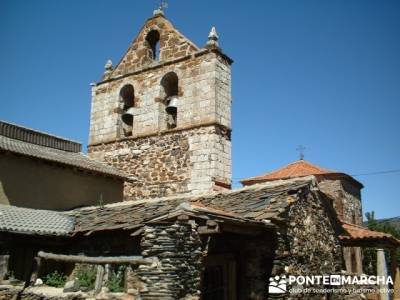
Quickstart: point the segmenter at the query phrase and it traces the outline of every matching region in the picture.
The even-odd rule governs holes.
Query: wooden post
[[[100,292],[103,284],[104,270],[104,266],[100,265],[98,265],[97,268],[96,281],[95,279],[94,293],[97,294]]]
[[[387,273],[387,269],[384,249],[378,249],[380,248],[376,249],[377,253],[377,276],[383,276],[386,278],[388,274]],[[385,290],[386,288],[386,292],[379,292],[379,299],[382,300],[389,300],[388,286],[385,284],[380,284],[379,286],[379,290]]]
[[[104,285],[107,281],[108,282],[110,275],[111,270],[109,269],[111,268],[110,264],[105,264],[104,266],[104,270],[103,283]]]
[[[391,257],[391,271],[393,283],[394,292],[393,296],[393,300],[400,300],[400,274],[399,267],[397,263],[397,261],[396,248],[392,248],[390,253]]]
[[[11,256],[7,255],[0,255],[0,281],[4,280],[4,278],[8,272],[9,257]]]
[[[35,257],[33,261],[32,273],[31,274],[30,280],[30,284],[35,284],[36,281],[38,277],[39,272],[41,265],[41,258],[39,257]]]

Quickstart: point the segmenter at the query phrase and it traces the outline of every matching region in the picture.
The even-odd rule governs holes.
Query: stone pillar
[[[387,268],[386,264],[385,255],[384,249],[376,249],[377,253],[377,276],[384,276],[385,278],[388,276],[387,272]],[[389,300],[389,294],[388,292],[384,293],[379,292],[379,299],[382,300]],[[388,289],[388,286],[385,284],[380,284],[379,287],[380,290],[384,289]]]
[[[202,262],[201,247],[201,241],[196,229],[196,225],[192,223],[178,221],[169,225],[161,224],[156,224],[149,226],[145,226],[141,242],[142,254],[144,258],[150,258],[156,262],[151,265],[143,265],[139,266],[137,273],[144,286],[140,291],[141,299],[145,300],[150,299],[170,300],[179,299],[198,299],[200,292],[200,279]]]
[[[6,275],[8,271],[8,269],[9,255],[0,255],[0,281],[3,280]]]
[[[393,297],[394,300],[400,300],[400,271],[397,262],[396,248],[392,248],[390,253],[391,257],[391,273],[392,275],[394,292]]]

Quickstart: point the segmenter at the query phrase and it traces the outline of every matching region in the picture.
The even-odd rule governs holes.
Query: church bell
[[[166,108],[166,112],[170,114],[176,113],[177,112],[178,98],[177,96],[173,96],[169,97],[168,103]]]
[[[123,112],[123,113],[121,117],[122,121],[127,125],[128,125],[132,126],[133,122],[134,110],[134,108],[132,107]]]

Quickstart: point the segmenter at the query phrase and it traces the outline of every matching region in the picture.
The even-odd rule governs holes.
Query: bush
[[[124,284],[124,280],[123,282],[124,277],[124,273],[126,266],[122,266],[124,265],[117,267],[117,270],[112,271],[110,274],[109,279],[106,285],[110,292],[123,292],[124,288],[123,286]]]
[[[60,273],[57,270],[53,272],[46,275],[45,279],[45,283],[46,285],[59,288],[64,287],[67,278],[64,274]]]
[[[77,277],[79,284],[81,287],[85,287],[93,290],[96,277],[97,271],[95,267],[88,267],[86,268],[80,269],[77,273]]]

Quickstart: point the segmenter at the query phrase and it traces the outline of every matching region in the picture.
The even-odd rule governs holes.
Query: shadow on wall
[[[94,205],[100,205],[110,203],[119,202],[123,200],[123,181],[94,175],[76,171],[69,168],[65,168],[33,160],[28,158],[9,155],[2,155],[0,158],[0,204],[5,204],[30,208],[56,210],[67,210],[83,206]]]

